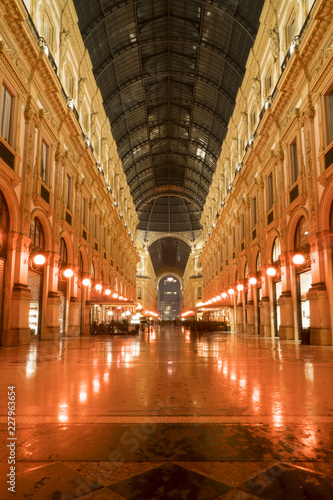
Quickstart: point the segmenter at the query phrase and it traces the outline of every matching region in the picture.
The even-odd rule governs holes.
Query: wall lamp
[[[256,285],[257,283],[257,278],[254,277],[250,277],[249,280],[249,284],[252,285]]]
[[[230,296],[234,295],[235,292],[233,288],[230,288],[228,291],[229,295],[232,295]]]
[[[100,293],[102,290],[102,285],[99,283],[95,285],[95,290]]]
[[[40,48],[44,51],[47,57],[48,57],[49,53],[49,48],[48,48],[46,40],[42,37],[39,37],[39,39],[38,44]]]
[[[30,249],[29,253],[29,257],[26,259],[25,259],[24,263],[27,264],[33,269],[33,264],[38,267],[45,264],[46,260],[46,258],[42,253],[35,251],[31,251]]]
[[[300,44],[299,35],[296,35],[293,39],[290,46],[290,56],[294,51],[294,50],[299,48],[299,42]]]
[[[69,108],[73,110],[74,106],[73,99],[71,97],[67,97],[66,103],[68,108]]]
[[[90,141],[88,136],[85,136],[85,143],[89,148],[90,144]]]
[[[237,287],[237,289],[239,292],[244,290],[244,288],[243,284],[238,284]]]
[[[62,273],[66,278],[70,278],[73,277],[74,273],[72,269],[68,268],[66,268]]]
[[[270,95],[271,96],[267,96],[264,106],[265,110],[266,110],[271,107],[272,103],[272,96]]]
[[[272,266],[271,266],[267,268],[266,273],[268,276],[272,277],[276,276],[277,272],[276,268]]]
[[[86,287],[89,287],[91,284],[91,280],[88,278],[84,278],[82,281],[82,285]]]

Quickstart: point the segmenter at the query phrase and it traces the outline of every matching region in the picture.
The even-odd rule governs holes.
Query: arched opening
[[[0,344],[1,346],[2,326],[3,306],[4,296],[5,274],[5,266],[7,255],[7,246],[9,227],[9,213],[7,204],[5,198],[0,190]]]
[[[68,280],[62,276],[60,272],[58,279],[58,291],[60,296],[61,302],[59,306],[59,315],[60,337],[65,336],[66,323],[67,301],[67,292]],[[63,237],[60,240],[60,261],[59,263],[60,269],[67,267],[68,257],[68,252],[66,243]]]
[[[297,304],[298,326],[301,338],[302,336],[302,331],[309,332],[310,326],[310,304],[307,295],[312,283],[311,268],[309,259],[306,259],[304,265],[300,265],[296,266],[296,288]],[[308,236],[309,232],[308,226],[308,222],[305,216],[301,216],[297,223],[294,236],[294,251],[299,253],[308,254],[309,250]]]
[[[276,274],[277,278],[273,280],[273,315],[275,336],[279,336],[279,330],[281,322],[280,307],[278,300],[282,292],[282,286],[281,277],[279,273]],[[271,256],[271,260],[274,265],[278,263],[281,252],[280,240],[279,237],[276,237],[273,242]]]
[[[29,262],[28,277],[28,286],[32,294],[32,298],[29,309],[29,324],[32,340],[36,340],[40,338],[42,318],[43,292],[43,287],[44,269],[43,265],[36,266],[30,258]],[[39,219],[36,217],[31,221],[30,232],[31,243],[30,246],[30,255],[37,253],[43,253],[45,249],[45,237],[43,227]]]
[[[256,272],[258,279],[258,285],[255,292],[256,304],[255,310],[256,314],[255,322],[256,326],[256,331],[259,336],[260,334],[260,326],[261,322],[260,311],[260,302],[262,298],[262,292],[261,281],[259,280],[261,264],[261,253],[259,250],[256,257],[256,262],[255,266]]]
[[[158,303],[158,309],[160,317],[165,320],[173,320],[180,316],[181,310],[181,285],[179,279],[171,275],[167,276],[160,280],[159,284]]]

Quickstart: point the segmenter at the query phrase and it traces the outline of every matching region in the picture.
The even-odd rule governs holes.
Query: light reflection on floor
[[[200,335],[193,335],[181,329],[155,328],[138,336],[132,336],[64,338],[58,341],[44,342],[1,350],[0,357],[3,385],[16,385],[21,394],[16,416],[47,416],[59,421],[75,422],[78,416],[101,416],[132,415],[143,416],[157,410],[155,401],[162,400],[169,408],[172,416],[182,415],[238,417],[253,416],[268,419],[275,425],[283,425],[284,418],[297,417],[332,416],[331,398],[333,382],[330,375],[333,361],[333,351],[332,347],[301,346],[297,343],[220,332]]]

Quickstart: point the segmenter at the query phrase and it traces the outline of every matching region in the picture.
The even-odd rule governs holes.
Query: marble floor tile
[[[278,463],[257,475],[252,477],[245,483],[239,486],[239,488],[260,498],[270,500],[279,500],[282,498],[293,500],[304,500],[308,499],[321,500],[327,500],[333,498],[333,487],[332,478],[320,473],[305,468],[283,463]]]
[[[333,498],[330,485],[333,481],[333,347],[301,346],[297,342],[268,339],[240,334],[217,333],[190,336],[180,328],[157,328],[153,336],[141,335],[132,338],[114,337],[92,337],[66,338],[50,342],[37,342],[32,345],[0,349],[0,373],[1,389],[5,396],[8,386],[16,385],[16,483],[18,500],[41,498],[56,500],[60,490],[53,489],[56,481],[73,498],[130,500],[142,493],[142,500],[152,495],[156,498],[220,498],[231,500],[283,499],[287,500]],[[7,400],[0,397],[0,499],[7,498],[6,477],[9,470],[8,458]],[[90,490],[87,481],[98,482],[98,489]],[[275,475],[279,463],[283,463],[283,473]],[[155,492],[155,482],[161,489]],[[55,481],[60,474],[63,480]]]
[[[172,463],[168,463],[140,474],[128,478],[109,487],[112,490],[123,495],[126,499],[137,500],[144,500],[161,499],[165,500],[178,498],[184,500],[213,500],[218,498],[221,494],[226,492],[231,489],[229,486],[187,469]]]
[[[2,500],[11,500],[14,498],[20,499],[39,500],[53,499],[51,500],[68,500],[72,498],[77,498],[103,487],[92,478],[83,475],[60,463],[54,463],[40,467],[32,468],[16,476],[16,483],[15,494],[7,490],[2,490],[1,497]]]

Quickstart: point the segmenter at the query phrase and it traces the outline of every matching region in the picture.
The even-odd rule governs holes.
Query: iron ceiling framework
[[[122,0],[74,0],[82,36],[91,58],[95,77],[102,94],[106,111],[140,221],[138,228],[145,231],[194,231],[198,229],[201,214],[234,106],[237,92],[243,78],[248,54],[256,36],[263,0]]]

